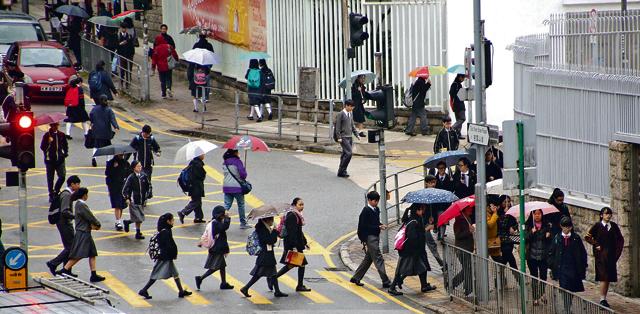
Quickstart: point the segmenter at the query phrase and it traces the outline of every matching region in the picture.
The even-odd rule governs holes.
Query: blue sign
[[[19,248],[15,247],[7,250],[4,255],[4,263],[6,267],[12,270],[21,270],[26,266],[27,262],[27,256],[24,250]]]

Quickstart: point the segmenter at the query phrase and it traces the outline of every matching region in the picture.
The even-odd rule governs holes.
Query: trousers
[[[66,175],[66,171],[65,162],[63,161],[59,163],[45,163],[47,184],[48,186],[48,190],[50,194],[58,193],[64,183]],[[56,173],[58,177],[54,186],[54,176]]]
[[[202,209],[202,198],[198,196],[191,196],[191,200],[190,201],[181,212],[184,216],[188,216],[190,213],[195,211],[195,219],[203,219],[204,215]]]
[[[386,273],[385,265],[384,260],[379,247],[379,236],[369,235],[365,244],[366,247],[364,259],[363,260],[358,267],[352,279],[359,281],[363,278],[367,271],[370,267],[373,262],[378,272],[383,284],[389,284],[390,281]]]
[[[56,226],[59,232],[63,246],[63,250],[54,258],[49,262],[57,267],[58,265],[63,264],[67,262],[73,241],[75,235],[73,226],[69,223],[57,223]]]
[[[416,123],[416,119],[420,117],[420,124],[421,134],[427,134],[428,132],[427,115],[425,107],[412,107],[410,116],[408,120],[407,126],[404,133],[412,133]]]
[[[342,152],[340,158],[340,163],[338,171],[338,174],[346,174],[347,172],[347,168],[351,160],[352,156],[352,138],[350,137],[342,137],[342,141],[340,142],[342,150]]]

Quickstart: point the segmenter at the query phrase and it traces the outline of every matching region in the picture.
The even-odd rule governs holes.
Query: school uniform
[[[173,278],[177,278],[179,274],[174,262],[177,258],[178,250],[172,235],[172,226],[166,224],[162,230],[158,234],[159,256],[155,263],[150,276],[150,279],[155,280]]]
[[[225,254],[229,254],[230,250],[228,243],[226,231],[229,229],[230,223],[230,218],[226,217],[222,221],[212,220],[211,224],[212,224],[211,230],[215,243],[208,251],[208,255],[205,263],[204,268],[214,271],[226,268]]]
[[[142,172],[138,174],[134,172],[127,177],[122,192],[124,198],[130,201],[129,204],[130,221],[136,223],[141,223],[145,221],[144,208],[151,193],[151,185],[146,174]]]
[[[595,281],[617,282],[617,262],[621,255],[624,247],[624,239],[617,224],[613,222],[606,223],[601,221],[592,226],[585,237],[586,241],[593,246],[593,251],[595,263]],[[600,245],[600,250],[595,249]]]
[[[286,265],[286,259],[288,251],[296,250],[298,252],[303,253],[305,248],[307,244],[307,240],[302,230],[302,220],[296,212],[291,211],[286,214],[285,219],[285,226],[287,233],[283,240],[284,247],[283,254],[279,262]],[[307,265],[307,261],[306,256],[303,261],[302,266]]]
[[[102,225],[93,214],[87,204],[81,199],[76,201],[74,208],[75,212],[75,235],[69,255],[69,259],[79,259],[98,256],[97,249],[91,234],[92,226],[99,227]]]
[[[262,222],[258,222],[255,227],[255,232],[257,233],[261,249],[261,250],[256,259],[255,265],[250,274],[257,277],[272,277],[276,276],[276,261],[273,246],[277,241],[278,235],[276,230],[271,230]]]

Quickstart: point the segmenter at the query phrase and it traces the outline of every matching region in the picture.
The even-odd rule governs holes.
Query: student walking
[[[116,87],[111,79],[110,74],[105,71],[105,62],[101,60],[95,64],[95,70],[90,73],[88,81],[89,86],[90,96],[94,101],[95,104],[100,104],[100,96],[105,95],[108,101],[112,101],[114,99],[112,93],[117,95],[118,93]]]
[[[590,229],[585,237],[586,241],[593,246],[593,252],[595,263],[595,281],[600,281],[600,304],[606,307],[610,307],[607,298],[610,282],[617,282],[617,262],[621,255],[624,247],[624,239],[619,227],[616,223],[611,221],[612,215],[612,209],[609,207],[603,207],[600,212],[600,221],[594,224]]]
[[[165,213],[159,217],[157,224],[157,241],[159,249],[159,255],[157,260],[156,260],[149,279],[145,286],[137,293],[146,299],[152,299],[152,296],[148,293],[148,289],[158,280],[173,278],[179,291],[178,296],[179,298],[183,298],[192,294],[192,292],[187,290],[182,287],[178,271],[173,260],[177,259],[178,249],[172,234],[172,228],[174,224],[174,216],[170,213]]]
[[[263,80],[261,81],[262,87],[262,92],[264,96],[262,98],[262,103],[260,107],[260,112],[264,114],[263,107],[266,109],[266,113],[268,113],[268,120],[272,120],[273,114],[271,107],[271,103],[272,99],[270,95],[271,95],[273,89],[275,89],[276,80],[272,70],[268,66],[265,59],[260,59],[259,62],[260,69]]]
[[[457,197],[461,199],[474,194],[474,190],[477,179],[475,171],[470,169],[471,164],[470,160],[464,157],[459,160],[457,164],[458,168],[454,174],[452,179],[454,188],[453,192]]]
[[[190,213],[195,211],[195,216],[194,223],[205,223],[204,216],[202,209],[202,198],[205,197],[204,185],[204,181],[206,177],[206,172],[204,168],[204,162],[203,162],[205,155],[203,154],[192,159],[188,166],[190,174],[190,189],[188,193],[191,199],[189,203],[182,210],[178,211],[179,220],[183,225],[185,216],[188,216]]]
[[[100,222],[95,217],[86,203],[88,196],[88,189],[83,187],[73,193],[71,200],[76,202],[74,207],[75,213],[75,234],[69,255],[69,259],[61,270],[56,274],[66,274],[71,275],[71,268],[83,258],[89,258],[89,262],[91,273],[90,282],[99,282],[106,279],[96,273],[96,257],[98,256],[97,249],[91,234],[91,230],[100,230],[101,226]]]
[[[117,54],[121,57],[119,59],[119,65],[118,70],[120,74],[120,87],[128,89],[130,85],[132,74],[132,63],[133,57],[135,53],[135,37],[128,32],[128,25],[124,22],[120,24],[120,31],[118,34],[118,45],[116,49]]]
[[[66,92],[64,103],[66,110],[66,138],[70,140],[71,138],[71,129],[74,123],[81,123],[85,136],[89,129],[88,120],[89,122],[89,116],[86,111],[85,106],[85,102],[83,89],[81,85],[82,79],[73,74],[69,80],[69,87]]]
[[[250,273],[252,277],[246,285],[239,290],[245,297],[250,298],[249,289],[254,284],[262,277],[266,277],[268,281],[275,288],[274,297],[287,297],[288,295],[281,292],[278,284],[276,268],[276,261],[273,247],[278,238],[278,233],[273,227],[274,217],[269,217],[267,218],[259,219],[258,223],[255,226],[255,231],[259,240],[260,251],[256,259],[255,265]]]
[[[443,127],[438,133],[436,137],[436,141],[434,143],[434,153],[436,154],[441,152],[448,151],[458,150],[459,144],[458,134],[452,128],[451,118],[448,115],[442,118]]]
[[[123,187],[122,194],[129,206],[130,219],[123,221],[125,233],[130,231],[130,224],[135,223],[136,233],[135,238],[140,240],[145,238],[144,237],[141,232],[141,224],[145,221],[144,207],[145,209],[147,199],[152,198],[152,186],[145,173],[143,172],[141,163],[137,161],[134,161],[130,164],[133,171],[127,178]]]
[[[448,206],[448,204],[432,204],[428,205],[420,204],[412,204],[412,206],[425,206],[425,212],[422,217],[422,222],[425,227],[425,243],[436,260],[440,267],[444,267],[444,263],[438,251],[436,242],[433,236],[432,232],[436,232],[439,240],[443,239],[439,231],[435,230],[436,223],[439,216]],[[433,176],[427,175],[425,179],[425,188],[435,188],[437,179]]]
[[[455,78],[450,87],[449,93],[450,99],[450,105],[454,113],[456,121],[453,128],[457,133],[459,139],[464,139],[461,132],[462,127],[466,119],[466,108],[464,102],[458,96],[458,92],[462,87],[462,83],[465,79],[465,74],[458,74]]]
[[[552,241],[551,227],[549,223],[544,220],[542,210],[539,209],[532,212],[530,217],[527,220],[525,228],[526,252],[527,265],[532,276],[538,278],[542,281],[547,281],[547,275],[548,265],[547,261]],[[533,300],[534,305],[544,301],[543,297],[544,293],[544,285],[534,280],[533,285]]]
[[[420,118],[420,127],[422,135],[428,135],[428,129],[427,116],[425,107],[428,100],[427,93],[431,86],[431,81],[422,77],[418,77],[411,87],[411,96],[413,100],[413,104],[411,108],[411,113],[404,133],[411,136],[416,136],[414,129],[417,118]]]
[[[344,108],[338,115],[336,119],[336,124],[334,132],[337,132],[334,136],[340,144],[342,149],[342,153],[340,157],[340,163],[337,176],[339,177],[348,178],[347,168],[352,158],[352,151],[353,141],[352,136],[355,135],[358,139],[360,138],[354,125],[353,114],[354,104],[352,100],[346,100],[344,103]]]
[[[251,110],[249,116],[247,117],[249,120],[253,120],[254,111],[256,115],[256,122],[262,122],[262,113],[260,109],[260,104],[263,97],[262,94],[261,83],[264,79],[259,67],[259,61],[256,59],[251,59],[249,64],[249,68],[246,73],[245,78],[247,81],[247,89],[249,100],[249,105],[251,106]]]
[[[296,289],[297,292],[308,292],[312,290],[308,288],[304,285],[305,264],[307,266],[307,260],[305,256],[301,266],[292,265],[286,262],[287,255],[289,251],[304,253],[304,250],[309,248],[307,240],[301,228],[306,224],[303,216],[304,206],[304,202],[301,198],[297,197],[293,199],[291,204],[292,208],[285,216],[284,226],[283,230],[287,230],[283,238],[284,250],[281,258],[280,263],[285,265],[278,271],[276,278],[278,278],[286,273],[291,269],[298,266],[298,279]]]
[[[454,227],[453,225],[455,239],[454,244],[457,247],[468,252],[457,250],[456,252],[456,256],[461,265],[460,271],[455,275],[452,281],[452,286],[454,289],[462,283],[464,288],[464,295],[467,296],[471,294],[473,285],[471,255],[474,251],[475,245],[474,240],[475,226],[470,223],[471,216],[474,210],[473,207],[467,207],[462,210],[461,215],[455,218]]]
[[[391,282],[386,273],[383,257],[380,251],[380,241],[379,236],[381,230],[384,230],[388,227],[380,222],[380,210],[377,206],[380,198],[379,192],[372,191],[367,194],[367,200],[368,204],[362,210],[359,219],[357,234],[360,241],[364,244],[365,250],[365,257],[356,270],[350,281],[358,286],[363,286],[362,279],[373,262],[377,270],[385,289],[391,287]]]
[[[587,258],[587,254],[583,243],[579,235],[573,229],[573,224],[571,218],[565,216],[560,221],[561,232],[554,237],[551,249],[551,266],[553,277],[558,279],[560,287],[571,292],[581,292],[585,290],[582,280],[586,278]],[[565,313],[574,313],[571,309],[572,302],[572,298],[571,294],[561,292],[563,299]]]
[[[148,125],[144,125],[142,128],[141,133],[135,136],[132,140],[129,145],[135,149],[134,159],[141,163],[143,172],[147,175],[148,180],[151,181],[154,162],[154,156],[160,156],[161,152],[160,147],[156,140],[152,134],[152,128]]]
[[[251,227],[247,225],[247,222],[245,216],[245,203],[244,194],[240,182],[246,180],[248,174],[239,156],[238,150],[228,149],[223,156],[224,161],[223,164],[223,170],[224,178],[223,182],[224,204],[226,210],[230,210],[234,200],[235,200],[237,204],[241,229],[247,229]]]
[[[132,172],[131,166],[121,153],[115,156],[107,162],[105,172],[105,179],[108,190],[111,207],[114,208],[115,222],[115,229],[118,231],[123,231],[122,212],[126,205],[126,201],[122,193],[125,181]]]
[[[514,242],[511,238],[512,235],[518,235],[519,226],[517,221],[513,216],[504,214],[511,206],[511,200],[509,196],[505,195],[501,195],[499,199],[500,205],[498,209],[498,234],[500,238],[501,251],[503,264],[508,264],[511,268],[518,269],[515,257],[513,254]]]
[[[53,123],[49,125],[49,131],[44,134],[41,141],[40,148],[43,152],[46,172],[46,177],[49,195],[49,203],[53,202],[54,198],[59,192],[65,180],[66,172],[65,160],[69,153],[67,140],[64,133],[60,132],[58,123]],[[58,177],[54,186],[54,177],[56,173]]]
[[[223,206],[218,205],[213,208],[212,215],[212,219],[207,226],[208,233],[212,238],[213,246],[208,249],[208,255],[204,267],[207,271],[200,276],[196,276],[195,279],[197,290],[200,290],[201,286],[203,280],[217,271],[219,271],[221,280],[220,289],[225,290],[232,289],[235,287],[226,282],[226,257],[230,250],[227,239],[226,231],[229,229],[230,223],[230,217]]]
[[[67,187],[59,193],[60,205],[58,214],[58,218],[55,224],[60,236],[63,247],[63,250],[54,258],[46,263],[47,267],[54,276],[57,268],[60,264],[64,265],[68,261],[71,248],[72,247],[75,235],[74,229],[72,221],[75,217],[72,210],[73,203],[71,199],[73,193],[79,190],[81,181],[79,177],[75,175],[71,175],[66,181]],[[76,274],[71,273],[71,268],[69,268],[69,274],[77,278]]]
[[[207,112],[206,105],[202,100],[203,96],[208,93],[205,90],[209,83],[209,79],[208,70],[205,66],[195,65],[194,68],[193,80],[190,82],[189,86],[193,99],[193,103],[194,107],[193,112],[198,112],[198,104],[201,103],[203,110],[203,112]]]
[[[366,136],[364,132],[364,124],[366,120],[365,113],[365,109],[364,105],[371,97],[367,91],[364,83],[366,79],[366,75],[359,75],[353,83],[351,87],[352,99],[354,104],[353,115],[353,120],[358,131],[358,135],[362,137]]]
[[[91,111],[90,114],[91,127],[93,132],[94,144],[93,152],[95,155],[96,149],[111,145],[111,140],[115,135],[116,131],[119,131],[119,126],[115,118],[115,115],[113,111],[108,105],[107,96],[101,95],[97,104]],[[97,164],[96,158],[92,158],[92,166],[96,168]],[[110,156],[107,156],[106,160],[110,160]]]

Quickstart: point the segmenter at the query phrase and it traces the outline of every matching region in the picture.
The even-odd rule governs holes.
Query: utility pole
[[[476,229],[476,248],[481,262],[477,264],[479,268],[476,274],[476,284],[479,300],[488,300],[488,290],[489,280],[487,270],[488,266],[485,260],[488,256],[487,233],[486,190],[485,146],[481,145],[475,145],[476,151],[477,173],[477,183],[475,187],[475,211],[477,228]],[[484,106],[484,67],[484,21],[481,20],[481,0],[474,0],[473,12],[474,24],[474,47],[475,57],[478,63],[475,69],[475,76],[476,84],[474,88],[475,109],[476,119],[477,123],[482,124],[486,123],[486,112]]]
[[[380,202],[379,206],[381,215],[381,219],[386,226],[389,222],[388,218],[387,205],[386,172],[386,149],[384,137],[384,127],[380,127],[379,130],[378,153],[379,160],[380,194]],[[377,86],[382,86],[382,71],[381,60],[382,52],[374,52],[375,62],[375,69],[377,77]],[[389,253],[389,233],[388,229],[382,230],[382,253]],[[348,87],[348,88],[350,92],[350,87]]]
[[[345,99],[352,99],[351,90],[351,68],[349,56],[350,38],[350,24],[349,15],[348,0],[342,0],[342,24],[343,36],[344,60],[345,84]]]

